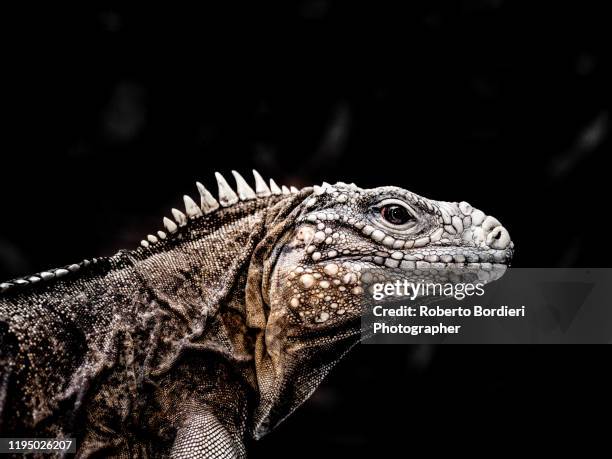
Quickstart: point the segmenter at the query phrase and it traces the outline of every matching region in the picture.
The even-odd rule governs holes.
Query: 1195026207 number
[[[49,439],[27,438],[4,438],[0,440],[0,453],[39,452],[75,452],[76,446],[74,439]]]

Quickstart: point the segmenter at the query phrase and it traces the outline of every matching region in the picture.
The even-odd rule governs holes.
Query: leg
[[[216,416],[209,412],[204,412],[190,415],[178,431],[171,452],[171,457],[189,459],[194,458],[211,459],[215,458],[224,459],[235,459],[244,458],[246,454],[242,441],[238,439],[218,420]]]

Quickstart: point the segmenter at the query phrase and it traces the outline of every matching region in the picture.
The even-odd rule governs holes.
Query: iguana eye
[[[406,206],[394,202],[382,206],[380,210],[382,218],[388,223],[392,225],[399,226],[404,225],[415,219],[414,218]]]
[[[388,198],[383,200],[373,207],[375,222],[388,230],[403,234],[413,233],[419,226],[419,221],[418,214],[413,210],[411,206],[402,200],[394,198]]]

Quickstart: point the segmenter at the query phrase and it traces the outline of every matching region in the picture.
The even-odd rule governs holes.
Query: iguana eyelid
[[[418,217],[416,212],[411,205],[404,201],[396,198],[386,198],[376,204],[375,207],[379,209],[385,206],[393,204],[399,205],[406,208],[415,219]]]
[[[406,231],[418,226],[419,219],[415,211],[409,204],[402,200],[395,198],[387,198],[380,201],[372,207],[374,223],[381,226],[386,230],[396,231],[398,235],[406,235]],[[393,204],[402,206],[409,212],[413,219],[403,225],[394,225],[385,221],[381,215],[381,209],[384,207]]]

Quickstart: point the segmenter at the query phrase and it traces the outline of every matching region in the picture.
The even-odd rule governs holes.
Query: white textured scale
[[[239,199],[244,201],[258,198],[255,191],[251,188],[243,177],[236,171],[232,170],[232,173],[235,179],[237,186],[237,192]]]
[[[223,176],[219,172],[215,172],[215,176],[218,184],[219,201],[222,206],[227,207],[231,206],[235,204],[239,201],[239,197],[229,185]]]

